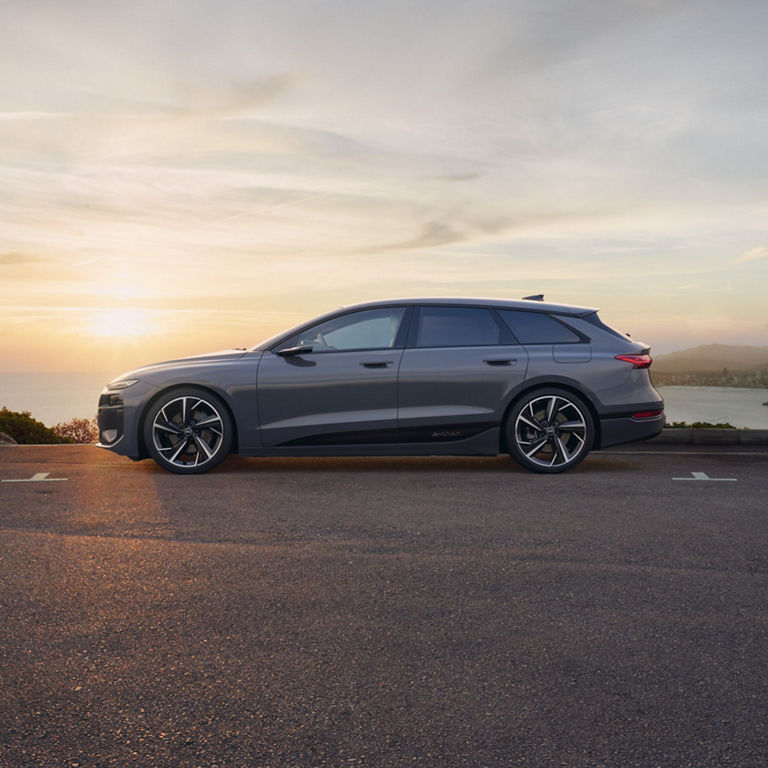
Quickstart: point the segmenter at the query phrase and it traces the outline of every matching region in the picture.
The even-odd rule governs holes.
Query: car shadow
[[[501,455],[495,457],[431,456],[409,457],[242,457],[232,454],[224,463],[207,474],[235,474],[261,472],[296,474],[317,473],[380,473],[384,472],[475,473],[511,473],[532,477],[536,475],[524,469],[509,456]],[[563,474],[603,474],[626,469],[630,462],[622,458],[596,455],[589,455],[579,466]]]

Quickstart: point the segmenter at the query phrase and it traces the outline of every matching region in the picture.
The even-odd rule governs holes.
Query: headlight
[[[106,389],[110,391],[120,391],[125,389],[137,383],[138,379],[126,379],[108,383]]]

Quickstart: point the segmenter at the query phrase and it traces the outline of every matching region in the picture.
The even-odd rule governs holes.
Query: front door
[[[286,447],[358,444],[391,440],[396,428],[397,410],[397,377],[403,350],[404,320],[407,310],[403,305],[356,311],[340,315],[308,328],[264,354],[259,365],[257,387],[260,428],[263,447]]]

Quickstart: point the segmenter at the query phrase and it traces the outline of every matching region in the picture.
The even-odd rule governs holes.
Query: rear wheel
[[[232,444],[233,426],[227,410],[219,398],[204,390],[192,387],[181,387],[169,391],[153,404],[144,420],[144,439],[151,456],[163,469],[180,474],[193,474],[205,472],[220,464],[227,457]]]
[[[594,421],[590,412],[583,400],[569,391],[557,388],[546,388],[532,391],[523,396],[510,411],[506,426],[507,447],[513,458],[524,467],[537,473],[560,473],[572,468],[585,458],[591,447],[595,433]]]

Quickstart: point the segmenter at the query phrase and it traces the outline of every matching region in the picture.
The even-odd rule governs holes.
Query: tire
[[[207,391],[192,386],[175,388],[165,393],[151,406],[144,419],[143,432],[145,444],[151,456],[159,466],[168,471],[179,474],[200,474],[217,466],[228,456],[233,440],[233,425],[227,409],[219,398]]]
[[[506,439],[509,453],[521,466],[533,472],[549,474],[561,473],[574,467],[586,457],[593,443],[595,432],[594,420],[584,400],[567,390],[553,387],[534,390],[525,394],[512,408],[506,421]]]

